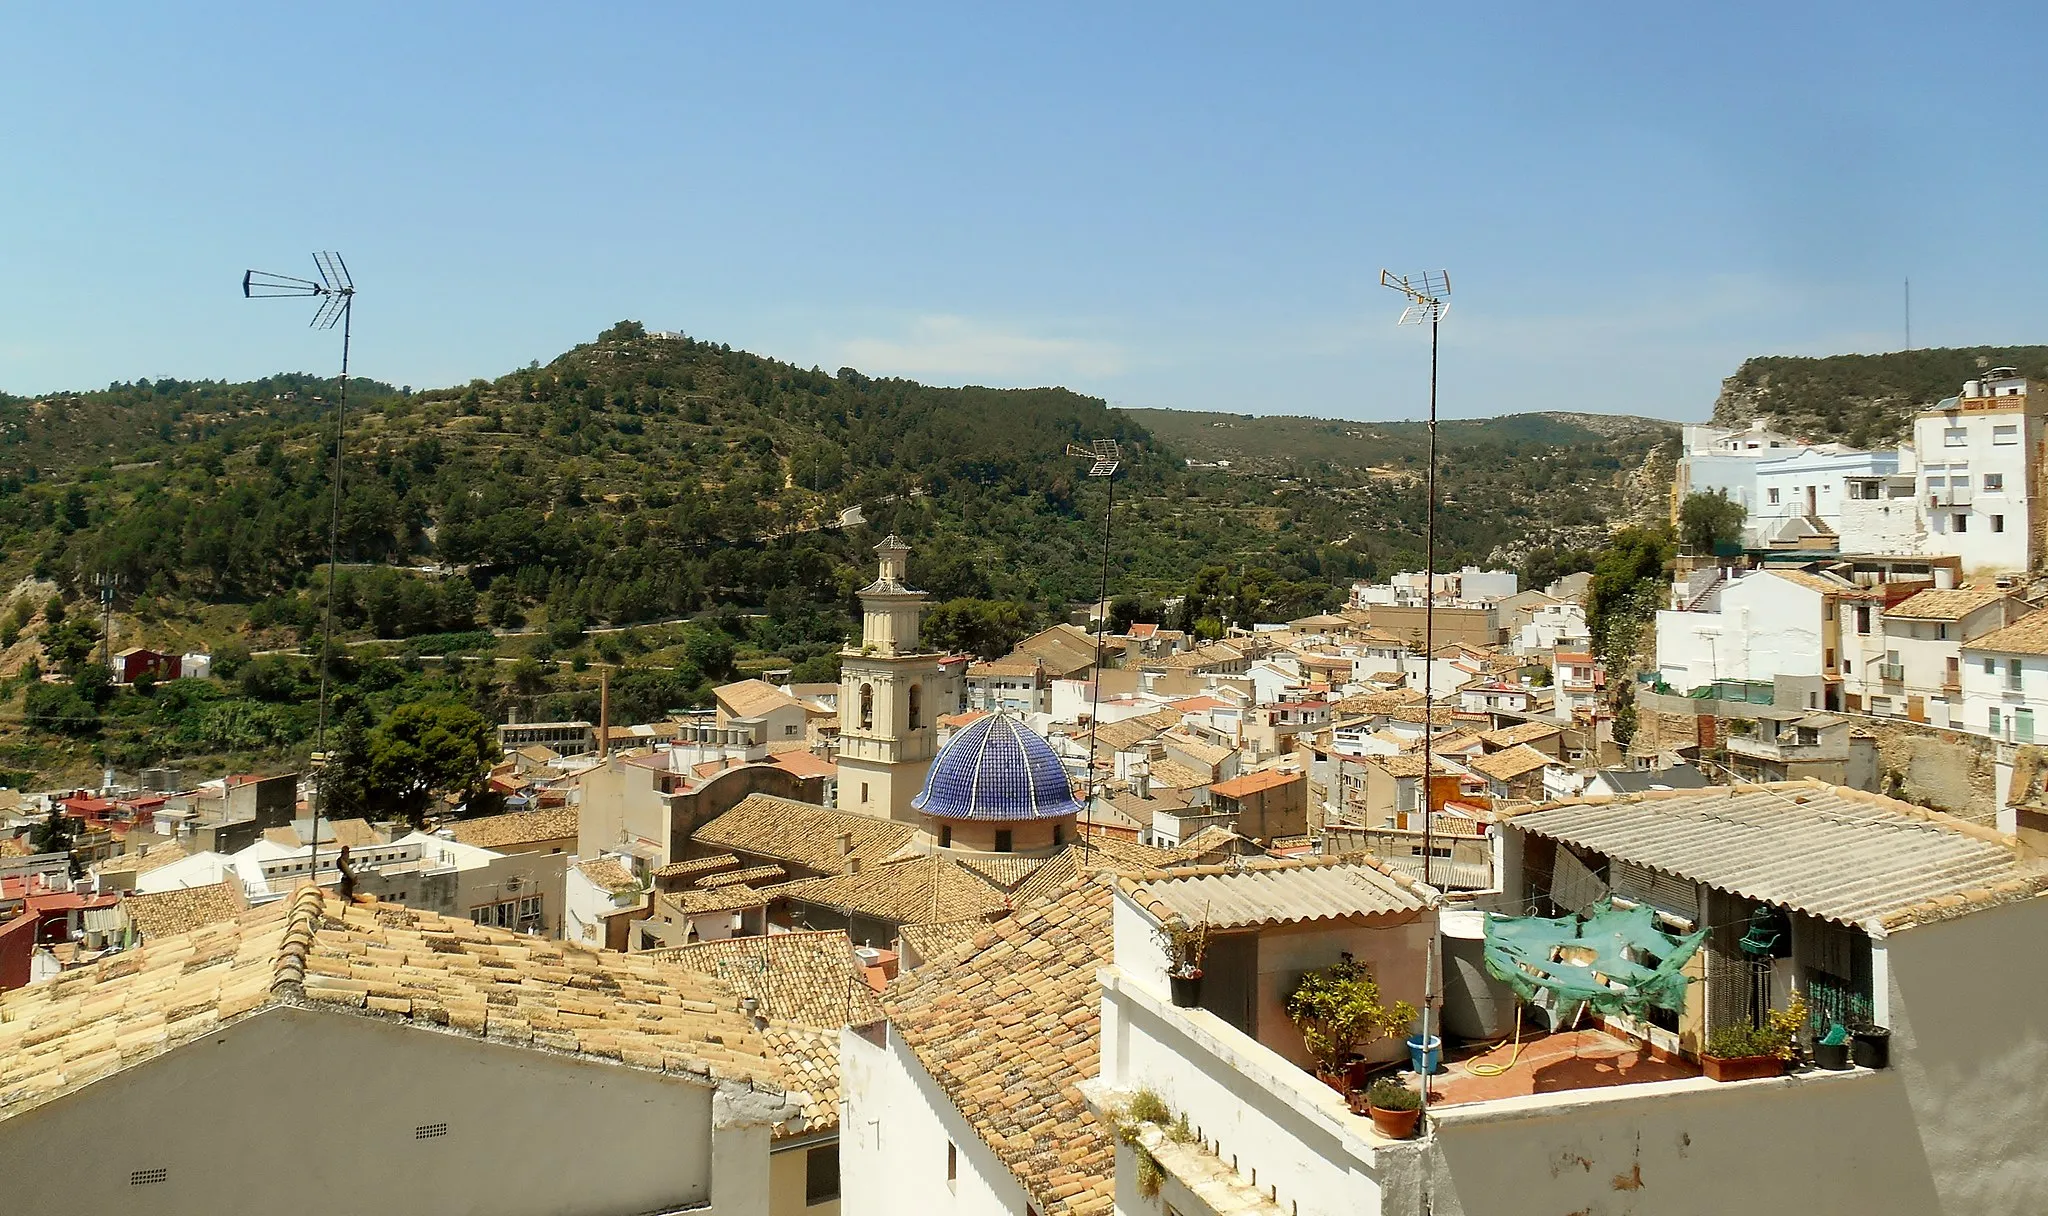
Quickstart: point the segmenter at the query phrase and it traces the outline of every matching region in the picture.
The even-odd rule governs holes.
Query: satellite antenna
[[[345,424],[354,286],[342,256],[335,252],[313,253],[318,281],[247,269],[241,281],[245,299],[309,297],[319,300],[310,328],[329,331],[339,322],[343,331],[340,374],[337,389],[328,566],[322,619],[318,713],[313,761],[316,792],[312,810],[310,851],[308,873],[318,888],[318,835],[321,812],[327,794],[326,767],[330,760],[324,745],[329,705],[332,617],[338,557],[338,535],[343,485]]]
[[[1095,769],[1104,632],[1108,625],[1107,590],[1114,498],[1114,476],[1120,467],[1123,456],[1119,442],[1112,438],[1098,438],[1089,445],[1067,444],[1066,455],[1091,461],[1086,477],[1104,479],[1108,495],[1105,510],[1100,584],[1097,605],[1102,617],[1096,622],[1094,668],[1091,679],[1091,709],[1089,743],[1084,765],[1086,776],[1084,815],[1091,811],[1095,792]],[[1085,860],[1088,847],[1088,827],[1092,814],[1083,819],[1080,832],[1082,856]]]

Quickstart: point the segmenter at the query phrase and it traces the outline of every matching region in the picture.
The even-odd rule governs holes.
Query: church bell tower
[[[935,752],[935,716],[949,708],[939,704],[940,655],[920,651],[919,633],[926,594],[905,585],[908,546],[892,534],[874,548],[880,559],[878,578],[859,592],[864,620],[860,645],[843,650],[839,703],[840,729],[837,763],[838,809],[911,823],[920,819],[909,803],[921,788]]]

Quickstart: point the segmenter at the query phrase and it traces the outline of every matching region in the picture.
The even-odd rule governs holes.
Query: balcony
[[[1878,665],[1880,679],[1887,682],[1903,682],[1904,678],[1903,664],[1887,662]]]
[[[1927,496],[1927,505],[1932,508],[1969,507],[1974,496],[1970,487],[1946,487],[1938,489],[1930,489]]]

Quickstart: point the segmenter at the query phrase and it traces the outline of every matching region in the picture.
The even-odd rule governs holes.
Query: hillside
[[[337,713],[367,723],[418,697],[457,698],[486,716],[595,716],[595,666],[613,666],[613,708],[625,719],[704,702],[712,682],[778,667],[829,680],[880,535],[894,531],[913,543],[911,577],[935,598],[930,633],[943,645],[994,653],[1096,593],[1103,489],[1064,448],[1104,435],[1123,443],[1112,580],[1137,613],[1182,596],[1182,622],[1204,628],[1305,615],[1339,602],[1348,581],[1420,563],[1424,514],[1420,427],[1119,411],[1066,389],[952,389],[800,367],[694,339],[650,336],[628,321],[548,362],[463,386],[415,392],[365,380],[352,383],[336,628],[354,657],[337,672]],[[162,380],[34,399],[0,396],[0,771],[76,775],[174,758],[196,772],[269,763],[307,748],[316,671],[293,653],[318,634],[332,467],[326,381],[280,375],[248,384]],[[1654,424],[1605,435],[1572,416],[1536,416],[1446,425],[1442,563],[1517,559],[1535,550],[1540,572],[1583,561],[1621,503],[1621,486],[1664,435]],[[98,579],[117,578],[113,645],[213,650],[227,682],[180,681],[154,692],[58,696],[14,675],[89,668],[99,652]],[[1242,457],[1233,469],[1188,467],[1227,451]],[[843,530],[835,522],[855,507],[866,522]]]
[[[1991,367],[2012,366],[2031,377],[2048,377],[2048,346],[1925,349],[1870,355],[1842,355],[1814,358],[1775,356],[1749,359],[1724,383],[1711,417],[1716,426],[1741,426],[1761,417],[1791,436],[1816,442],[1835,441],[1861,447],[1878,446],[1909,438],[1912,414],[1920,407],[1956,394],[1965,380]]]
[[[1674,424],[1648,419],[1560,413],[1511,415],[1489,419],[1443,421],[1438,428],[1440,491],[1439,541],[1443,564],[1470,561],[1519,566],[1533,550],[1595,548],[1613,525],[1629,521],[1639,506],[1631,485],[1678,435]],[[1299,417],[1269,417],[1162,410],[1126,410],[1174,452],[1200,462],[1228,461],[1233,475],[1308,485],[1345,506],[1346,521],[1398,537],[1409,554],[1420,552],[1428,437],[1424,422],[1360,422]]]

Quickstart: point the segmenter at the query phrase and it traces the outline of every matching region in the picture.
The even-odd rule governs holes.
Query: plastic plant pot
[[[1169,975],[1171,1002],[1176,1008],[1195,1008],[1199,1006],[1202,980],[1202,972],[1197,970],[1189,974],[1173,974]]]
[[[1817,1041],[1813,1044],[1813,1055],[1816,1066],[1822,1070],[1841,1071],[1851,1068],[1850,1058],[1851,1044],[1847,1042],[1833,1044]]]
[[[1882,1027],[1864,1027],[1852,1031],[1851,1056],[1857,1066],[1876,1070],[1888,1067],[1889,1051],[1889,1030]]]
[[[1421,1075],[1432,1075],[1442,1070],[1442,1042],[1440,1037],[1432,1035],[1425,1042],[1423,1036],[1417,1034],[1406,1041],[1409,1051],[1412,1070]]]

